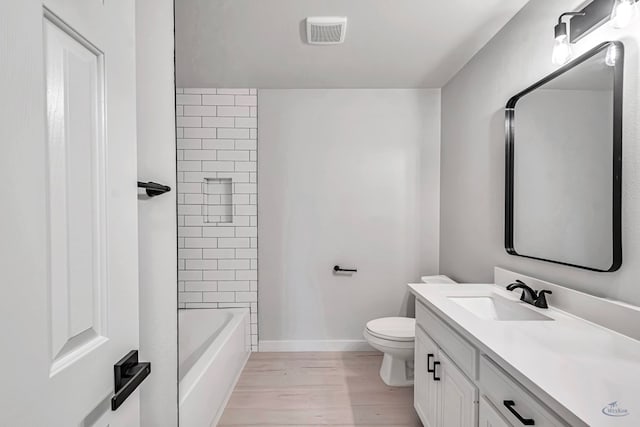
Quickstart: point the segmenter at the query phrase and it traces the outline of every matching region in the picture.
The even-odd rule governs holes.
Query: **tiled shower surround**
[[[184,89],[177,89],[177,151],[179,275],[179,308],[249,308],[251,315],[251,338],[252,350],[257,351],[257,286],[257,93],[256,89]]]

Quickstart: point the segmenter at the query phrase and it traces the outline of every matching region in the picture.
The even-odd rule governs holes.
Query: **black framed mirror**
[[[621,217],[622,145],[622,115],[624,47],[621,42],[604,42],[511,98],[506,105],[506,140],[505,247],[509,254],[601,272],[610,272],[618,269],[622,262]]]

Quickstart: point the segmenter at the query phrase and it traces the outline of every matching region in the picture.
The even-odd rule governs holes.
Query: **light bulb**
[[[614,27],[619,28],[623,28],[627,26],[631,21],[634,17],[636,13],[636,7],[635,0],[616,0],[612,13],[611,17]]]
[[[614,45],[610,45],[612,46],[609,46],[606,52],[605,59],[605,64],[608,66],[615,66],[617,60],[618,54],[618,50],[616,46]]]
[[[571,57],[571,49],[568,38],[565,34],[564,36],[560,36],[555,39],[552,55],[552,63],[556,65],[563,65],[567,63]]]

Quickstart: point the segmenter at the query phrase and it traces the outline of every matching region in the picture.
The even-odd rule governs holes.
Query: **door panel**
[[[477,390],[474,384],[470,381],[465,376],[442,351],[439,350],[438,359],[441,363],[439,367],[442,368],[437,372],[441,379],[440,386],[439,425],[449,427],[472,427],[476,425],[477,415]]]
[[[31,0],[0,3],[0,81],[4,104],[0,116],[0,135],[4,152],[0,158],[1,198],[6,204],[0,211],[0,230],[5,238],[0,246],[0,268],[5,291],[0,308],[0,340],[12,343],[11,352],[2,352],[0,362],[9,369],[0,392],[0,402],[12,402],[0,411],[0,426],[139,426],[139,405],[135,394],[117,412],[110,411],[109,400],[113,392],[113,364],[138,344],[137,222],[134,0]]]
[[[103,79],[102,54],[52,16],[45,16],[44,29],[47,98],[48,188],[50,244],[49,252],[50,278],[49,302],[51,311],[52,375],[79,358],[98,347],[107,340],[105,327],[107,307],[106,252],[107,241],[105,220],[106,216],[104,199],[105,189],[104,165],[105,165],[102,85]]]
[[[437,414],[438,402],[438,384],[433,378],[433,372],[428,372],[434,368],[434,363],[437,359],[438,349],[436,345],[421,328],[416,327],[415,353],[414,372],[414,406],[425,427],[435,427]]]
[[[414,406],[424,425],[427,423],[426,417],[427,391],[427,383],[429,380],[427,370],[427,354],[425,350],[425,342],[424,333],[416,326],[415,348],[414,357]]]

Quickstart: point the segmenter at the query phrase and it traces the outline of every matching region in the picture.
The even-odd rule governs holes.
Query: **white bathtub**
[[[206,427],[215,426],[222,414],[227,401],[250,354],[249,329],[249,309],[180,309],[179,314],[179,418],[181,427]]]

